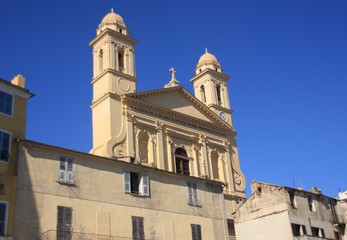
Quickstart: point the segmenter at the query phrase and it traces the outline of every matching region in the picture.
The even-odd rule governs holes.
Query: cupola
[[[120,33],[128,36],[130,35],[129,31],[126,26],[122,17],[118,14],[116,14],[111,8],[111,12],[106,15],[102,20],[97,31],[97,35],[101,34],[105,29],[111,29]]]
[[[217,59],[213,54],[209,53],[207,49],[206,48],[205,52],[200,58],[197,65],[195,70],[196,72],[196,74],[198,74],[206,69],[211,69],[220,72],[222,72],[222,69],[220,64]]]

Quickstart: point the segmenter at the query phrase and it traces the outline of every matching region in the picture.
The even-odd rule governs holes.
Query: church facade
[[[131,37],[122,17],[115,13],[111,12],[104,17],[96,32],[96,37],[90,44],[93,49],[94,76],[92,81],[93,89],[93,100],[91,105],[93,116],[93,148],[90,153],[111,158],[120,158],[126,161],[150,166],[175,173],[221,181],[225,184],[224,191],[228,214],[233,213],[237,202],[244,198],[245,178],[240,168],[236,138],[236,133],[232,124],[232,112],[229,101],[227,81],[229,77],[222,72],[222,68],[216,57],[206,51],[200,58],[195,70],[196,74],[190,81],[194,87],[194,95],[189,92],[181,86],[175,77],[175,71],[171,69],[172,79],[164,88],[142,92],[136,92],[135,57],[135,49],[136,40]]]
[[[227,80],[230,78],[222,72],[222,68],[215,56],[206,51],[200,58],[195,69],[196,74],[190,81],[194,87],[193,94],[180,85],[172,68],[172,80],[161,89],[139,92],[136,87],[137,79],[135,72],[135,46],[137,41],[132,37],[121,16],[112,11],[104,17],[96,32],[96,37],[89,43],[93,49],[93,97],[91,106],[93,122],[93,147],[89,154],[27,140],[19,140],[16,144],[19,149],[16,210],[14,218],[15,224],[14,235],[16,239],[152,239],[235,239],[233,223],[235,210],[245,199],[245,179],[240,167],[236,142],[236,133],[232,124],[232,112],[229,101]]]

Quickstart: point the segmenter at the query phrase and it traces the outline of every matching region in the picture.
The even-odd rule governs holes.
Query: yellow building
[[[122,17],[112,11],[104,17],[96,32],[96,36],[90,43],[93,49],[93,100],[91,105],[93,117],[93,148],[90,153],[111,158],[122,158],[126,161],[147,165],[171,172],[221,181],[225,183],[224,193],[230,226],[232,230],[233,218],[232,214],[237,206],[244,198],[245,179],[240,167],[236,142],[236,135],[232,123],[232,111],[230,107],[227,81],[229,77],[222,72],[222,68],[216,57],[207,51],[200,58],[195,69],[196,75],[190,80],[194,87],[194,95],[182,87],[176,78],[174,69],[170,69],[172,77],[168,84],[163,88],[144,92],[136,92],[136,86],[137,80],[135,70],[135,45],[137,41],[131,37]]]
[[[14,210],[15,202],[15,191],[17,171],[18,145],[14,144],[15,139],[25,137],[26,127],[26,118],[27,100],[34,95],[25,89],[25,80],[23,76],[17,75],[11,82],[1,79],[0,80],[0,239],[12,239],[13,233]]]
[[[176,78],[174,69],[170,69],[172,75],[171,79],[163,88],[142,92],[136,92],[135,52],[134,48],[137,41],[132,37],[121,16],[112,11],[103,18],[90,45],[93,49],[93,99],[91,104],[93,123],[93,149],[87,154],[21,139],[19,149],[20,155],[18,165],[17,196],[15,220],[15,239],[134,239],[138,240],[151,239],[191,239],[195,240],[208,239],[234,239],[233,213],[245,198],[245,179],[240,167],[236,142],[236,135],[232,123],[232,112],[229,101],[227,80],[230,78],[222,72],[222,68],[216,57],[207,51],[201,56],[195,69],[196,74],[190,81],[194,87],[194,95],[182,87]]]

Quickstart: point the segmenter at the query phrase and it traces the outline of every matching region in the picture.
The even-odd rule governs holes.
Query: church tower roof
[[[221,66],[217,59],[213,54],[209,53],[207,49],[205,49],[205,53],[200,57],[198,63],[196,67],[196,74],[197,74],[207,68],[219,71],[220,73],[221,71]]]
[[[102,23],[107,23],[111,22],[120,24],[124,26],[125,26],[124,20],[123,19],[120,15],[113,12],[113,9],[111,9],[111,13],[109,13],[102,19]]]

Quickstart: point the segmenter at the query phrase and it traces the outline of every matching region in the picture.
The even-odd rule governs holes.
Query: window
[[[0,195],[4,195],[5,193],[5,188],[4,184],[0,184]]]
[[[0,202],[0,236],[6,236],[7,220],[7,202]]]
[[[0,113],[6,114],[7,115],[12,116],[13,97],[14,96],[0,90]]]
[[[311,227],[312,235],[313,236],[317,236],[318,238],[319,234],[319,228],[313,227]]]
[[[197,184],[195,183],[191,183],[189,182],[187,183],[188,189],[189,200],[188,203],[192,205],[198,205],[196,206],[200,205],[197,194]]]
[[[60,159],[59,166],[58,177],[58,181],[63,183],[72,184],[74,183],[74,158],[62,157]]]
[[[211,157],[212,169],[213,179],[220,179],[219,172],[219,168],[218,163],[219,155],[217,151],[212,151],[210,155]]]
[[[11,137],[10,133],[5,132],[0,130],[0,161],[2,161],[8,163],[10,160],[10,142]]]
[[[144,234],[144,217],[132,216],[132,232],[133,240],[143,240],[145,239]]]
[[[200,87],[201,101],[205,103],[206,101],[206,97],[204,85],[201,85]]]
[[[292,225],[292,231],[294,236],[300,236],[305,235],[307,234],[305,225],[294,224],[290,224]]]
[[[201,229],[201,225],[195,224],[191,224],[192,238],[192,240],[202,240]]]
[[[294,192],[290,191],[289,193],[290,203],[292,208],[296,208],[296,205],[295,196]]]
[[[219,84],[217,84],[216,87],[217,100],[217,104],[220,105],[221,105],[222,101],[221,103],[221,88]]]
[[[313,197],[309,197],[307,198],[309,209],[310,211],[315,212],[316,210],[314,202],[315,201],[311,198]]]
[[[149,196],[149,178],[148,174],[144,173],[132,172],[127,169],[124,169],[124,190],[126,193],[130,193],[145,196]]]
[[[183,148],[177,148],[175,151],[176,170],[176,172],[182,174],[186,175],[190,175],[189,168],[189,159],[186,152]]]
[[[58,213],[57,214],[57,240],[71,240],[72,238],[72,208],[68,207],[58,206],[57,209]]]
[[[234,222],[233,220],[228,220],[227,223],[228,229],[229,239],[234,239],[236,236]]]
[[[147,132],[145,131],[141,131],[138,135],[139,153],[140,161],[143,162],[148,162],[148,152],[149,143],[148,145],[149,139],[149,137]]]
[[[335,231],[334,230],[334,235],[336,240],[340,240],[341,238],[341,236],[339,232]]]

